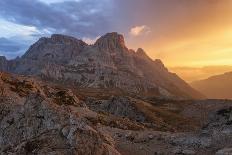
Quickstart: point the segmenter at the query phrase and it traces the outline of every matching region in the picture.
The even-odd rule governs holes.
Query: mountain
[[[232,71],[232,66],[224,65],[220,65],[222,66],[213,66],[195,67],[171,67],[168,69],[172,72],[176,73],[178,75],[187,82],[190,83],[195,81],[199,81],[200,80],[205,79],[212,76],[221,74]]]
[[[191,82],[191,86],[208,97],[209,98],[226,99],[232,99],[232,93],[231,95],[232,89],[232,72],[228,72],[228,73],[223,74],[210,77],[207,79],[193,82],[192,84]]]
[[[32,45],[22,57],[14,60],[8,61],[4,58],[0,58],[0,70],[25,75],[32,75],[40,77],[44,79],[68,84],[78,88],[117,89],[128,93],[148,95],[165,98],[202,98],[203,96],[192,88],[184,81],[175,74],[168,71],[168,70],[160,60],[153,60],[147,56],[144,50],[140,48],[136,51],[128,49],[125,44],[124,37],[116,32],[112,32],[100,37],[93,45],[89,45],[81,40],[68,36],[56,34],[52,35],[51,38],[42,38]]]

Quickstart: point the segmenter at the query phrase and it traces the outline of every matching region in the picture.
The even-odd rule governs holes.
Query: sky
[[[41,37],[47,37],[54,33],[64,34],[73,36],[83,40],[90,44],[94,42],[100,36],[108,32],[118,32],[124,35],[127,44],[129,48],[136,49],[140,47],[144,49],[151,58],[156,59],[161,59],[167,67],[176,67],[201,68],[205,66],[232,66],[232,0],[32,0],[0,0],[0,55],[5,55],[9,60],[17,56],[21,56],[28,48],[32,44]]]

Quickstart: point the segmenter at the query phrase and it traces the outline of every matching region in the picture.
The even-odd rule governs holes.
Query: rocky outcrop
[[[199,98],[204,97],[193,89],[176,75],[168,71],[160,60],[153,61],[152,59],[148,57],[143,49],[139,49],[135,52],[126,47],[123,36],[114,32],[113,33],[109,33],[99,38],[94,45],[88,45],[82,41],[72,37],[57,34],[50,37],[52,38],[42,38],[29,48],[29,50],[19,59],[11,61],[6,64],[5,60],[0,60],[0,69],[6,71],[26,75],[35,75],[47,80],[50,80],[74,85],[75,87],[88,88],[103,88],[118,89],[129,93],[154,96],[162,98]]]
[[[178,134],[167,140],[168,142],[180,147],[181,148],[185,148],[193,150],[207,150],[212,152],[208,154],[213,154],[216,152],[216,154],[231,154],[231,149],[226,147],[230,147],[232,143],[232,122],[231,124],[232,109],[231,105],[226,107],[225,107],[210,113],[208,117],[208,121],[205,124],[201,129],[200,131],[194,134]]]
[[[119,155],[119,154],[111,143],[112,142],[107,141],[105,136],[89,125],[87,121],[76,112],[74,107],[81,107],[77,97],[69,91],[57,91],[34,81],[34,82],[23,77],[16,78],[8,74],[1,74],[0,77],[0,123],[0,154],[68,154],[86,154],[91,155],[95,154],[97,155],[108,154]]]
[[[228,155],[232,154],[232,148],[223,148],[225,149],[218,150],[216,153],[216,155]]]
[[[57,153],[66,154],[93,154],[93,152],[100,155],[105,151],[107,151],[105,147],[106,146],[96,131],[89,126],[77,116],[75,114],[69,113],[63,108],[52,104],[40,97],[32,95],[28,97],[25,103],[21,106],[16,105],[12,104],[1,103],[1,109],[5,112],[1,116],[1,121],[0,126],[1,130],[0,135],[1,139],[0,142],[1,148],[0,152],[7,154],[11,153],[24,154],[59,154]]]
[[[113,115],[120,117],[125,117],[138,122],[145,122],[146,117],[135,105],[129,98],[125,97],[118,97],[114,96],[116,97],[112,97],[108,100],[88,101],[88,99],[86,103],[91,110],[99,112],[107,112]]]

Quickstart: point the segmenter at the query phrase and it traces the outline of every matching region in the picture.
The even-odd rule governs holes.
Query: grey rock
[[[107,112],[113,115],[121,117],[126,117],[132,120],[134,120],[140,122],[145,122],[146,118],[144,114],[141,112],[139,110],[135,105],[131,99],[127,97],[119,96],[114,96],[107,100],[95,101],[93,101],[87,102],[87,104],[91,110],[99,112]]]
[[[231,155],[232,153],[232,148],[223,148],[225,149],[218,150],[216,153],[216,155]]]
[[[193,155],[197,153],[195,151],[186,149],[177,148],[173,150],[172,153],[175,154],[180,154],[189,155]]]
[[[36,82],[29,82],[23,77],[14,77],[7,74],[0,73],[0,86],[5,88],[5,95],[0,97],[0,154],[37,154],[41,155],[46,154],[52,154],[57,155],[62,154],[66,155],[71,154],[86,154],[90,155],[94,154],[98,155],[107,154],[112,154],[119,155],[118,151],[112,146],[113,142],[109,143],[106,139],[105,136],[88,124],[88,122],[77,113],[75,109],[79,103],[78,99],[70,90],[66,90],[67,92],[63,98],[72,98],[71,105],[69,100],[61,101],[57,103],[56,91],[49,87],[42,87]]]

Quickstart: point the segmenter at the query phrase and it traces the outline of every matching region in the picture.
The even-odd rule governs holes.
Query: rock
[[[36,153],[41,154],[41,152],[48,154],[52,152],[60,153],[65,154],[91,154],[91,152],[95,152],[97,154],[101,154],[105,151],[109,151],[111,150],[106,150],[104,142],[101,138],[99,133],[87,125],[84,121],[80,120],[75,116],[70,117],[70,113],[69,113],[58,106],[50,103],[42,98],[38,96],[30,96],[24,105],[19,107],[16,105],[9,105],[11,110],[8,114],[1,116],[3,118],[0,123],[0,128],[4,129],[4,133],[1,129],[0,134],[0,145],[7,149],[0,149],[0,153],[6,153],[13,152],[18,154]],[[53,149],[55,148],[62,148],[60,149]]]
[[[134,102],[136,101],[132,101],[130,98],[122,96],[114,96],[106,100],[101,100],[100,102],[96,103],[96,101],[89,101],[87,104],[91,110],[99,112],[107,112],[118,117],[125,117],[132,120],[139,122],[144,122],[146,118],[144,114],[141,112],[139,110],[135,105]]]
[[[69,133],[70,129],[70,127],[66,126],[68,127],[64,127],[62,130],[62,132],[63,136],[67,137]]]
[[[217,151],[216,154],[217,155],[231,155],[232,153],[232,148],[224,148],[222,149]]]
[[[177,148],[173,150],[172,153],[175,154],[180,154],[189,155],[193,155],[197,153],[195,151],[186,149]]]
[[[152,134],[149,134],[148,137],[151,141],[154,137]]]
[[[80,101],[79,100],[72,92],[73,91],[67,90],[59,90],[61,91],[57,91],[54,95],[55,102],[60,105],[64,104],[65,105],[71,105],[76,106],[80,105]]]
[[[182,153],[186,155],[194,155],[195,153],[195,151],[191,150],[183,150]]]

